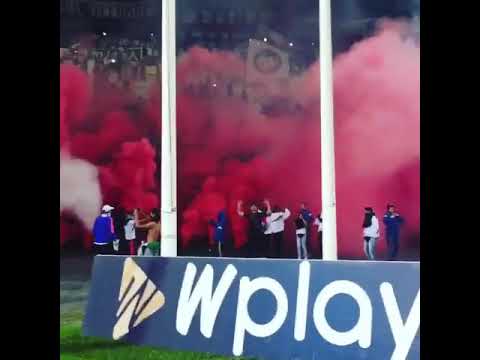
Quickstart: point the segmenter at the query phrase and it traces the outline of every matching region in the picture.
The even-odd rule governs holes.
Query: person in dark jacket
[[[296,234],[297,254],[298,259],[308,259],[308,256],[306,244],[307,222],[304,218],[302,213],[301,211],[295,221],[296,230]],[[303,255],[302,253],[303,250]]]
[[[211,220],[210,223],[215,228],[214,235],[214,240],[218,245],[218,256],[221,257],[223,256],[222,250],[222,246],[225,242],[226,236],[227,218],[225,210],[221,210],[218,214],[216,222],[215,220]]]
[[[307,204],[304,202],[300,204],[300,213],[302,217],[306,224],[306,230],[305,239],[306,247],[308,252],[311,252],[310,235],[310,230],[315,218],[314,214],[308,209]]]
[[[117,254],[124,255],[128,254],[128,245],[125,239],[125,231],[124,227],[126,222],[126,214],[124,209],[120,207],[112,211],[112,218],[114,226],[114,231],[116,236],[116,240],[113,244],[115,250]]]
[[[399,247],[399,243],[400,225],[403,224],[404,220],[395,210],[395,206],[390,204],[387,207],[387,211],[383,218],[383,222],[385,226],[386,232],[386,238],[388,249],[388,259],[393,260],[397,258]]]
[[[113,248],[112,244],[116,237],[114,231],[114,227],[111,215],[111,211],[115,209],[109,205],[103,205],[101,214],[96,219],[92,230],[94,241],[93,247],[96,254],[104,255],[108,255],[113,253]]]
[[[305,203],[301,203],[300,208],[300,212],[302,216],[302,217],[307,223],[308,224],[312,223],[314,220],[314,216],[312,212],[307,208],[307,204]]]
[[[237,206],[237,212],[241,217],[246,217],[248,221],[248,232],[247,249],[249,257],[257,257],[265,255],[261,253],[263,248],[265,247],[266,241],[264,232],[266,227],[265,224],[265,216],[263,212],[253,203],[250,207],[250,211],[247,215],[242,209],[243,203],[242,201],[238,201]]]

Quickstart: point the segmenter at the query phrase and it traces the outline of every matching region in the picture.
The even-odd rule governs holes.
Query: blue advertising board
[[[420,311],[419,262],[334,261],[312,261],[264,259],[130,257],[118,256],[96,256],[94,264],[92,282],[84,324],[84,334],[124,341],[135,344],[214,353],[225,355],[246,356],[275,360],[290,359],[420,359]]]

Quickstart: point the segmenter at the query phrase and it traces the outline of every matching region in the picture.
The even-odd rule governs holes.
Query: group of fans
[[[395,206],[391,204],[387,204],[387,210],[383,218],[383,222],[385,226],[386,239],[388,250],[388,260],[394,260],[397,258],[399,249],[399,243],[400,225],[403,224],[404,220],[396,211]],[[377,241],[380,237],[379,232],[380,227],[378,219],[375,214],[374,210],[370,207],[365,207],[365,214],[363,223],[364,251],[368,260],[375,260],[375,250]]]
[[[291,215],[290,210],[286,208],[282,209],[277,205],[272,206],[268,200],[264,200],[264,208],[260,209],[256,204],[252,204],[248,212],[244,212],[242,200],[237,203],[237,212],[239,216],[246,217],[248,222],[248,230],[247,241],[244,251],[247,257],[267,257],[280,258],[284,257],[283,247],[285,226],[285,222]],[[295,220],[296,235],[297,255],[299,259],[308,259],[307,241],[310,225],[317,226],[318,240],[321,250],[322,238],[322,219],[320,214],[315,217],[311,211],[307,208],[306,204],[302,203]]]
[[[126,212],[121,209],[112,214],[115,209],[109,205],[104,205],[93,226],[94,250],[96,254],[120,254],[154,256],[160,255],[160,214],[158,209],[152,209],[148,215],[141,210],[136,208],[133,212]],[[237,206],[238,215],[247,219],[247,242],[242,248],[238,249],[237,254],[242,257],[264,257],[279,258],[286,257],[283,249],[285,226],[285,222],[292,215],[288,208],[281,208],[277,205],[272,206],[268,200],[264,200],[262,208],[253,203],[247,212],[243,207],[243,201],[238,201]],[[294,219],[295,228],[297,255],[298,259],[309,259],[308,245],[311,227],[316,228],[319,252],[322,259],[322,237],[323,231],[321,214],[314,216],[303,202]],[[388,260],[395,260],[398,254],[400,226],[405,220],[396,212],[394,205],[388,204],[386,213],[383,218],[388,249]],[[380,228],[379,221],[372,207],[366,207],[363,225],[364,252],[368,260],[375,260],[375,248],[380,235]],[[210,220],[209,224],[214,228],[213,239],[216,244],[219,258],[224,255],[223,247],[228,237],[228,219],[226,210],[221,210],[215,219]]]
[[[241,257],[265,257],[278,258],[287,257],[283,247],[284,242],[285,222],[292,215],[288,208],[281,208],[277,205],[272,206],[268,200],[264,200],[262,209],[253,202],[247,211],[243,208],[243,201],[238,201],[237,206],[238,215],[247,219],[247,243],[237,251]],[[317,235],[319,258],[322,258],[322,245],[323,225],[321,213],[315,216],[308,208],[306,204],[302,203],[294,219],[297,255],[297,259],[308,259],[310,255],[311,241],[315,241],[310,229],[315,228]],[[404,220],[395,210],[394,206],[389,204],[383,219],[386,231],[386,238],[388,249],[388,260],[395,260],[398,254],[400,226]],[[363,229],[364,249],[367,259],[374,260],[376,243],[380,236],[380,229],[379,222],[372,208],[368,206],[365,210],[365,217],[362,225]],[[214,235],[214,240],[218,248],[218,256],[223,256],[223,246],[228,238],[228,224],[226,210],[219,211],[216,221],[211,219],[210,224],[215,228]]]
[[[150,213],[146,215],[141,209],[136,209],[132,212],[126,212],[122,209],[117,210],[113,215],[115,208],[109,205],[104,205],[100,214],[96,219],[92,230],[93,236],[93,249],[96,254],[109,255],[113,254],[144,255],[149,255],[154,256],[160,254],[160,214],[158,209],[152,209]]]

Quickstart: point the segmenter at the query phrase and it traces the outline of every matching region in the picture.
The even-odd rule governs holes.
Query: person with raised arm
[[[160,255],[160,239],[161,231],[160,218],[160,214],[158,209],[152,209],[149,217],[149,221],[147,222],[140,220],[138,208],[134,211],[135,223],[135,227],[139,229],[147,229],[147,239],[146,244],[145,255]]]
[[[314,216],[312,211],[308,209],[307,204],[308,203],[302,202],[300,205],[300,212],[304,221],[305,221],[305,241],[306,247],[307,249],[311,249],[311,245],[309,244],[310,240],[310,232],[311,226],[314,220]]]
[[[404,222],[404,219],[397,213],[394,205],[388,203],[387,207],[387,211],[383,218],[383,222],[385,226],[386,230],[386,238],[388,249],[388,260],[395,260],[398,254],[399,249],[400,227]]]
[[[259,250],[265,242],[265,234],[264,236],[265,227],[264,220],[263,222],[264,215],[260,209],[253,203],[250,205],[250,210],[247,214],[243,209],[243,201],[239,200],[237,203],[237,212],[239,216],[246,217],[248,222],[247,237],[247,249],[248,257],[259,257]]]
[[[282,210],[278,205],[274,205],[272,210],[269,200],[264,200],[265,204],[267,208],[266,229],[265,234],[266,234],[269,246],[269,253],[270,257],[277,258],[281,258],[283,254],[282,248],[283,244],[285,224],[285,220],[291,215],[290,211],[286,208]]]

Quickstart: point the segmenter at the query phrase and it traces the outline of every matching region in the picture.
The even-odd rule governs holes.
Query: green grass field
[[[60,330],[60,352],[61,360],[155,360],[214,360],[224,360],[228,358],[207,354],[187,352],[181,352],[145,347],[135,346],[119,342],[114,342],[96,338],[82,336],[81,330],[83,314],[79,312],[75,312],[61,315]]]
[[[82,336],[82,322],[89,290],[91,263],[92,259],[87,257],[61,258],[60,301],[60,351],[62,360],[178,360],[224,360],[229,358],[213,355],[198,353],[173,351],[154,348],[137,346],[95,338]]]

